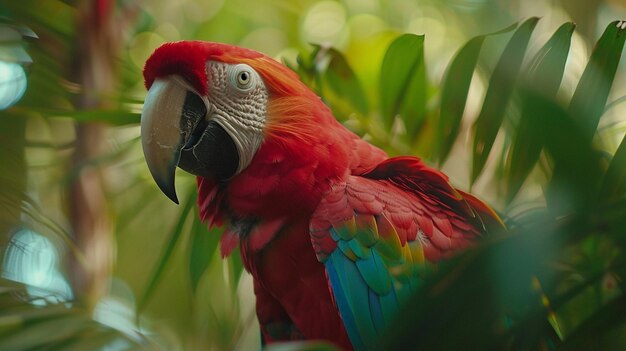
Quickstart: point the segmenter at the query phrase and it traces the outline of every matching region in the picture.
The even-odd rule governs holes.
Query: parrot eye
[[[255,84],[253,84],[256,78],[251,67],[244,64],[240,64],[233,67],[232,68],[229,73],[230,76],[231,84],[235,87],[240,91],[245,92],[253,88]]]
[[[238,78],[238,83],[241,85],[247,85],[249,82],[250,77],[248,72],[247,71],[243,71],[239,73]]]

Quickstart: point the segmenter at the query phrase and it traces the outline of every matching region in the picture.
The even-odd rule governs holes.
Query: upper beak
[[[180,160],[183,147],[189,142],[195,129],[205,121],[207,113],[207,105],[180,76],[168,76],[156,79],[151,86],[146,97],[141,118],[141,140],[144,154],[147,164],[152,176],[161,190],[173,201],[178,204],[178,200],[175,188],[175,172]]]

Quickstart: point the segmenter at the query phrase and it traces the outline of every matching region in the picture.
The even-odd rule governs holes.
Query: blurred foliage
[[[41,292],[33,292],[31,287],[2,279],[0,293],[0,306],[2,313],[0,324],[2,335],[0,346],[3,350],[43,349],[64,350],[92,350],[103,349],[109,345],[117,349],[130,349],[141,350],[155,349],[157,344],[153,344],[140,333],[120,323],[112,326],[99,321],[102,310],[89,311],[75,304],[71,305],[50,302],[50,297]],[[111,306],[103,307],[115,311]]]
[[[48,349],[124,350],[129,349],[259,349],[260,343],[250,276],[243,271],[238,252],[223,260],[218,253],[219,230],[208,232],[195,210],[195,179],[180,172],[177,188],[186,190],[178,208],[161,195],[149,176],[138,140],[138,125],[144,91],[140,70],[147,56],[162,42],[183,39],[220,41],[254,48],[283,61],[320,95],[347,127],[392,154],[416,154],[433,164],[438,163],[456,185],[487,199],[505,218],[510,231],[489,237],[460,256],[438,265],[380,345],[384,349],[621,349],[626,347],[624,280],[626,272],[626,208],[625,69],[620,64],[626,33],[614,16],[626,17],[626,8],[618,1],[426,0],[262,1],[226,0],[220,1],[0,0],[0,59],[24,70],[29,87],[19,102],[0,112],[0,205],[0,228],[5,248],[0,293],[0,348],[13,350]],[[83,174],[93,171],[101,175],[95,186],[104,193],[105,211],[92,219],[110,222],[101,251],[111,256],[112,270],[102,283],[108,291],[85,291],[70,278],[95,258],[81,247],[73,219],[71,190]],[[104,64],[90,54],[86,26],[104,28],[108,25],[126,23],[124,33],[103,30],[105,49],[114,58]],[[104,126],[104,136],[97,144],[106,151],[75,162],[85,125]],[[331,350],[330,346],[316,342],[268,347],[273,350]],[[85,75],[112,81],[114,90],[90,88]],[[0,74],[0,100],[17,84]],[[59,286],[71,286],[70,294]]]

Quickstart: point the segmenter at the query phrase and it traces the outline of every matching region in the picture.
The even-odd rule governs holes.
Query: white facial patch
[[[229,64],[212,61],[208,61],[207,65],[208,87],[208,97],[210,109],[208,118],[213,120],[223,127],[233,140],[239,152],[239,165],[237,170],[238,174],[249,165],[263,140],[263,129],[265,125],[268,96],[267,90],[261,78],[256,71],[246,64]]]

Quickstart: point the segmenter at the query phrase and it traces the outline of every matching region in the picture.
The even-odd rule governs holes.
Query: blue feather
[[[379,297],[381,305],[386,326],[389,326],[394,319],[397,315],[399,308],[398,302],[395,290],[391,289],[387,294]]]
[[[369,302],[372,319],[377,332],[382,333],[385,328],[385,323],[379,297],[373,290],[369,289]]]
[[[334,228],[330,228],[330,230],[329,230],[331,238],[335,241],[341,240],[335,229]]]
[[[365,246],[355,237],[348,237],[349,231],[341,232],[342,227],[336,228],[332,227],[329,234],[337,243],[337,247],[330,255],[325,262],[331,289],[350,340],[357,351],[367,351],[374,347],[387,328],[391,325],[403,305],[409,300],[411,295],[419,285],[421,280],[416,267],[401,254],[402,247],[398,238],[390,235],[377,241],[372,247]],[[357,229],[357,234],[362,232]]]
[[[354,317],[357,331],[365,345],[372,345],[376,342],[377,334],[372,321],[368,300],[369,288],[361,276],[354,262],[349,259],[339,250],[335,250],[331,255],[337,275],[339,283],[339,288],[343,290],[350,309]],[[367,351],[367,348],[362,349]]]
[[[366,349],[360,336],[357,329],[353,314],[350,309],[347,299],[338,277],[334,264],[331,260],[327,260],[325,265],[328,275],[334,297],[336,302],[345,327],[351,342],[355,350],[366,350]]]

